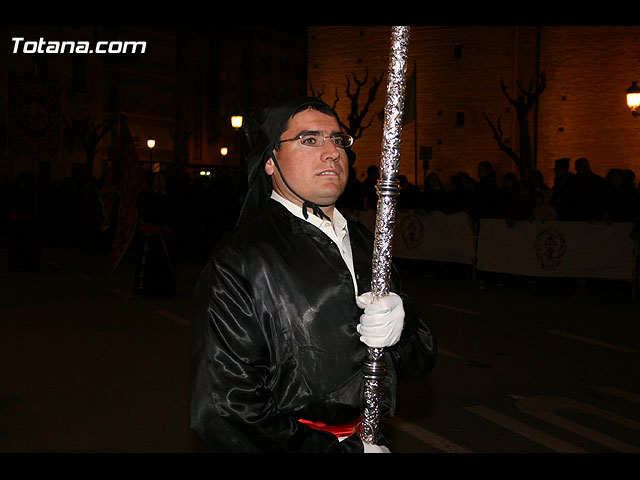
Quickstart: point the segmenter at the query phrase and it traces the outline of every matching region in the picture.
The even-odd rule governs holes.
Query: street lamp
[[[633,81],[631,86],[626,91],[627,104],[633,116],[640,116],[640,87],[638,86],[636,81]]]
[[[231,124],[234,129],[238,130],[242,127],[243,123],[243,116],[239,115],[234,115],[232,116],[231,117]]]
[[[147,140],[147,147],[149,148],[150,156],[150,171],[152,172],[154,171],[153,167],[152,156],[152,152],[155,146],[156,142],[154,138],[150,136]]]

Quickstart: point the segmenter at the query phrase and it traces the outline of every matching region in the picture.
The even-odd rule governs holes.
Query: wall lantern
[[[240,115],[234,115],[232,116],[231,117],[231,124],[233,128],[237,130],[241,128],[243,124],[243,117]]]
[[[152,158],[152,152],[156,144],[155,138],[151,137],[150,136],[147,140],[147,146],[149,149],[150,155],[149,159],[150,167],[150,172],[155,173],[159,172],[159,164],[154,164]]]
[[[627,105],[631,111],[633,116],[640,116],[640,88],[635,80],[630,87],[626,91]]]
[[[220,153],[222,156],[226,156],[229,152],[228,147],[224,146],[220,148]]]

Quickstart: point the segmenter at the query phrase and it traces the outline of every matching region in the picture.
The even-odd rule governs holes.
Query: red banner
[[[104,198],[102,197],[104,209],[113,208],[114,196],[115,192],[119,192],[119,204],[116,227],[112,246],[111,261],[109,267],[109,278],[121,260],[125,253],[135,234],[138,218],[138,196],[143,188],[145,179],[141,163],[138,158],[134,143],[129,130],[126,116],[122,114],[120,120],[120,130],[114,159],[103,189]],[[105,213],[104,229],[110,224],[109,212]]]

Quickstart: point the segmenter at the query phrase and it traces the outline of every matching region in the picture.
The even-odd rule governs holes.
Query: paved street
[[[168,299],[141,298],[132,294],[134,259],[128,253],[108,286],[105,281],[108,252],[46,248],[40,272],[1,273],[2,293],[0,316],[3,343],[1,364],[0,452],[195,452],[203,450],[199,442],[190,432],[188,420],[188,400],[190,345],[189,309],[192,272],[185,267],[179,271],[181,281],[176,295]]]
[[[397,452],[469,452],[490,453],[513,452],[640,452],[640,425],[639,324],[639,304],[631,301],[629,285],[594,281],[581,282],[555,279],[535,282],[525,278],[489,279],[484,289],[475,287],[463,277],[441,281],[406,275],[411,281],[406,290],[421,300],[440,342],[440,362],[429,379],[412,382],[401,390],[399,419],[388,422],[398,436],[394,439]]]
[[[401,385],[398,418],[382,420],[382,429],[391,440],[394,453],[640,452],[640,302],[631,300],[631,285],[608,282],[501,278],[480,273],[474,285],[467,267],[401,263],[405,290],[420,302],[439,340],[440,354],[436,370],[428,377]],[[0,281],[0,337],[3,343],[0,352],[0,452],[65,452],[182,453],[206,451],[188,428],[188,405],[191,289],[203,259],[183,256],[178,265],[178,293],[169,299],[140,298],[131,293],[134,259],[127,255],[110,285],[105,283],[106,251],[47,247],[39,272],[6,272],[6,243],[2,243]]]

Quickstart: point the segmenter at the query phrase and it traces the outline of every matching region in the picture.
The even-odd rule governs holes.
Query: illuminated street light
[[[640,87],[638,86],[636,81],[633,81],[631,86],[626,91],[627,104],[633,116],[640,116]]]
[[[150,171],[153,173],[159,171],[159,164],[157,170],[154,166],[152,159],[152,152],[156,144],[155,138],[151,137],[150,136],[147,140],[147,147],[149,148],[150,156],[150,161],[149,159],[150,165]]]
[[[241,128],[243,124],[243,117],[240,115],[234,115],[232,116],[231,117],[231,124],[233,128],[237,130]]]

